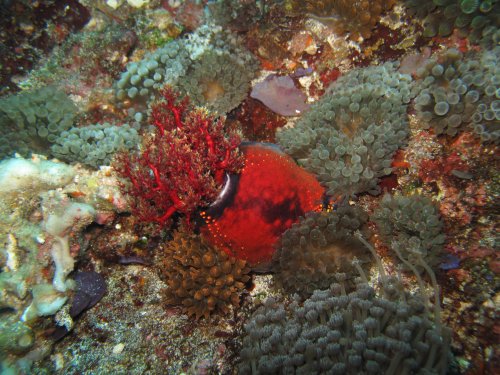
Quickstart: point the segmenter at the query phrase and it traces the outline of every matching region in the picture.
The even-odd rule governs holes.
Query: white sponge
[[[9,198],[9,194],[29,193],[38,194],[41,190],[54,189],[65,185],[72,181],[74,174],[73,168],[69,165],[43,160],[34,161],[21,158],[13,158],[0,162],[0,195],[5,198]]]

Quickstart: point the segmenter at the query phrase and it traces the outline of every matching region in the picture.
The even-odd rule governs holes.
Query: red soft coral
[[[190,107],[188,98],[182,98],[169,86],[160,91],[162,99],[154,104],[152,110],[152,121],[156,128],[155,132],[144,140],[141,153],[131,155],[124,153],[117,155],[114,168],[123,179],[122,189],[130,198],[133,211],[142,220],[168,224],[174,212],[184,214],[188,221],[195,208],[207,206],[217,197],[226,173],[236,173],[243,167],[243,157],[239,151],[240,137],[235,133],[227,133],[222,119],[216,119],[204,109]]]

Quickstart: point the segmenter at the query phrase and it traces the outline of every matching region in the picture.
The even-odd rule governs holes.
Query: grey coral
[[[423,35],[427,37],[441,36],[440,37],[448,36],[456,30],[458,35],[462,37],[466,37],[472,43],[477,43],[490,33],[492,28],[497,29],[500,25],[499,17],[500,7],[500,2],[488,0],[476,0],[472,1],[466,0],[404,0],[404,3],[408,9],[409,14],[423,19],[424,30]]]
[[[190,95],[197,106],[205,106],[220,114],[224,114],[239,105],[250,88],[250,82],[255,76],[258,67],[257,60],[251,53],[241,46],[241,40],[230,32],[223,30],[220,26],[210,25],[204,25],[185,38],[172,41],[153,52],[146,54],[141,61],[128,63],[126,70],[115,85],[117,100],[131,99],[142,104],[146,104],[155,98],[157,90],[167,84],[178,86],[184,93]]]
[[[124,124],[119,126],[108,123],[104,123],[69,129],[61,133],[54,143],[51,148],[53,155],[66,161],[75,162],[80,162],[95,168],[105,165],[109,165],[114,154],[119,151],[129,151],[135,149],[140,142],[140,138],[136,130],[127,124]]]
[[[10,156],[17,152],[26,158],[33,152],[51,156],[47,151],[50,145],[55,142],[60,133],[72,127],[77,110],[75,106],[65,93],[54,86],[47,86],[42,88],[26,91],[0,99],[0,126],[2,130],[2,141],[0,145],[0,157]]]
[[[393,196],[387,193],[381,201],[380,206],[375,211],[372,217],[378,228],[385,243],[396,253],[397,257],[407,260],[413,265],[420,269],[421,258],[431,267],[438,263],[444,243],[443,224],[439,217],[439,213],[435,204],[428,198],[422,195],[400,196]]]
[[[310,296],[315,290],[328,288],[331,283],[335,281],[335,274],[341,272],[350,275],[356,275],[357,271],[352,262],[355,258],[359,265],[370,264],[368,259],[370,254],[364,245],[354,235],[355,231],[361,230],[367,219],[366,213],[360,209],[344,204],[330,212],[309,212],[282,235],[273,257],[275,274],[273,279],[289,293],[298,293],[302,296]],[[346,284],[352,284],[353,277],[345,281]]]
[[[398,279],[392,278],[381,284],[377,290],[365,283],[358,284],[355,291],[346,294],[342,284],[335,283],[328,289],[315,291],[313,295],[302,303],[296,298],[289,306],[272,298],[267,299],[261,307],[256,310],[246,325],[239,369],[240,374],[381,374],[400,374],[405,373],[426,374],[430,373],[445,374],[448,365],[449,347],[449,333],[433,320],[420,296],[404,292]]]
[[[432,127],[437,134],[445,134],[453,136],[468,127],[485,142],[500,142],[500,70],[499,66],[500,54],[500,46],[492,50],[479,53],[470,53],[465,55],[455,49],[446,50],[430,58],[428,62],[417,71],[418,83],[415,88],[418,94],[415,99],[415,107],[418,115],[423,121],[423,127],[428,128]]]
[[[333,83],[323,97],[313,105],[293,127],[283,129],[276,134],[278,142],[288,154],[297,159],[299,164],[317,176],[319,180],[328,190],[328,195],[338,195],[342,194],[353,195],[365,192],[376,194],[380,192],[378,185],[379,178],[392,173],[391,163],[393,155],[397,149],[405,144],[408,133],[407,105],[411,99],[412,80],[410,76],[396,72],[397,63],[389,62],[382,65],[353,70]]]

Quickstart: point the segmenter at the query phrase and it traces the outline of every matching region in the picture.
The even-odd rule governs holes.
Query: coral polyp
[[[346,205],[342,205],[330,212],[309,212],[282,235],[273,258],[273,262],[275,274],[274,278],[287,292],[296,293],[302,296],[309,296],[317,289],[328,288],[335,280],[334,275],[339,272],[343,272],[349,275],[344,282],[352,288],[353,283],[350,276],[357,274],[354,262],[359,267],[365,263],[371,263],[367,261],[368,249],[354,237],[354,232],[361,229],[366,221],[366,214],[360,210]]]
[[[166,304],[181,305],[188,315],[192,315],[197,319],[202,317],[207,318],[214,312],[228,313],[232,306],[238,307],[240,302],[240,295],[245,288],[245,284],[249,279],[249,269],[245,261],[228,256],[226,253],[208,245],[203,239],[198,236],[179,231],[174,233],[174,238],[165,245],[159,255],[162,266],[161,270],[162,275],[169,287],[166,296]]]

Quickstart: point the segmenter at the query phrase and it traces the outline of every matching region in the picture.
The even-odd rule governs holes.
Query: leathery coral
[[[129,197],[133,212],[141,219],[166,225],[175,213],[185,214],[188,222],[193,211],[198,207],[208,206],[217,196],[226,173],[237,173],[243,165],[243,158],[238,149],[240,138],[236,133],[226,133],[223,119],[217,120],[202,108],[190,109],[188,97],[181,99],[173,89],[167,86],[160,92],[163,99],[153,104],[152,123],[156,128],[153,134],[145,139],[140,153],[131,155],[124,153],[118,155],[114,164],[114,168],[123,180],[122,189]]]
[[[226,314],[230,311],[230,306],[239,307],[240,295],[245,287],[245,283],[250,279],[249,272],[246,261],[232,257],[214,247],[210,246],[199,236],[179,231],[175,231],[173,239],[165,245],[162,254],[162,275],[168,285],[166,300],[168,304],[182,305],[188,315],[193,315],[198,319],[202,317],[208,318],[212,312],[220,312]]]

